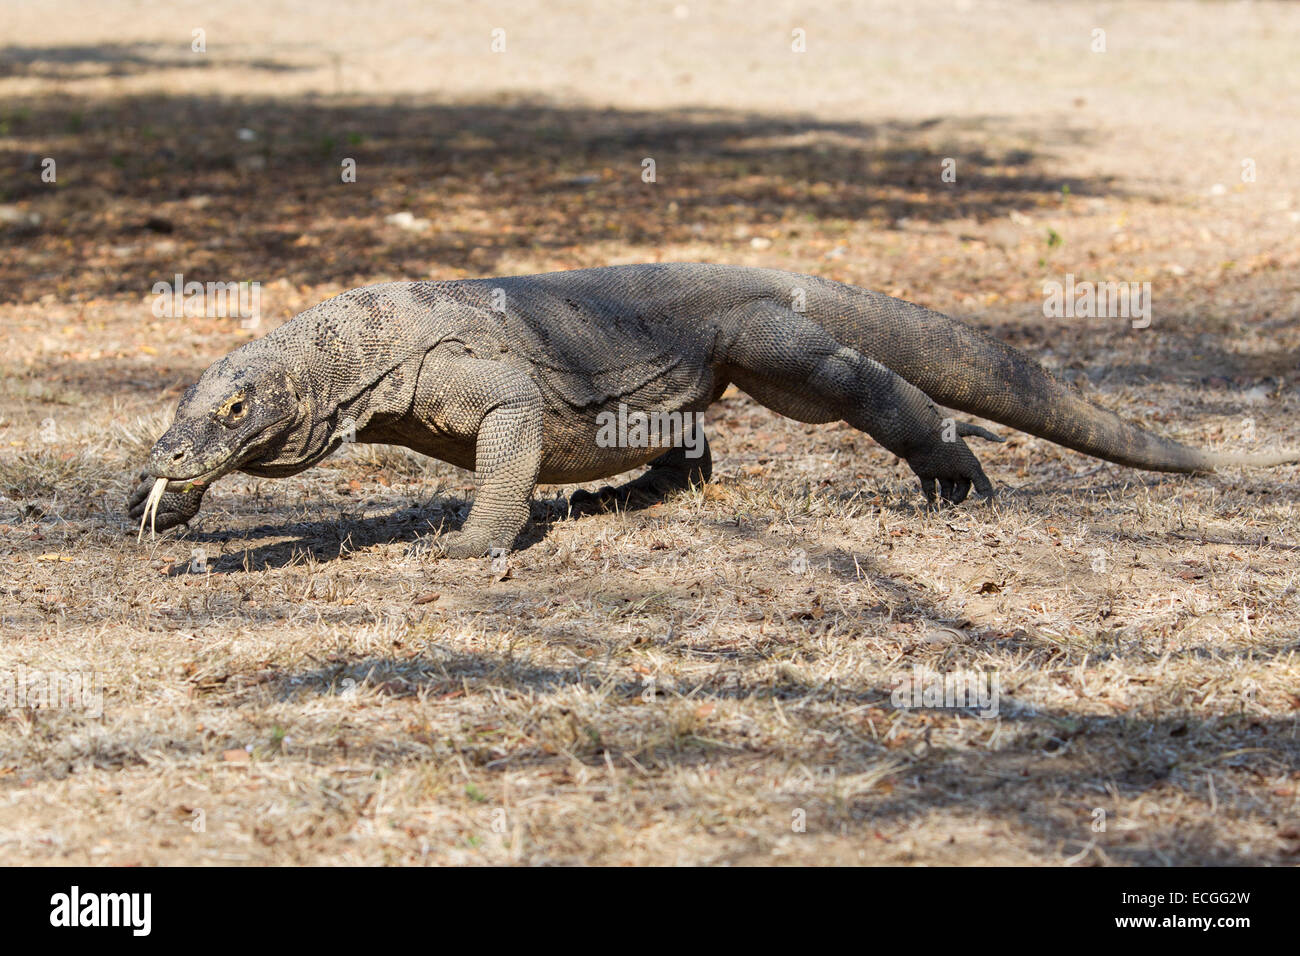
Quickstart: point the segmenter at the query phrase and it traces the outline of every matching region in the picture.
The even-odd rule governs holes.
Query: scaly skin
[[[153,448],[127,505],[132,518],[142,518],[152,485],[166,478],[155,518],[159,530],[184,523],[197,514],[205,488],[231,470],[272,477],[294,474],[318,463],[346,439],[401,445],[477,472],[478,493],[463,530],[428,540],[417,550],[466,558],[511,546],[527,520],[529,499],[536,483],[576,483],[607,477],[650,463],[652,470],[635,481],[596,494],[603,499],[652,494],[709,480],[712,459],[654,447],[601,447],[598,415],[617,411],[702,412],[733,382],[767,407],[806,423],[845,420],[909,463],[928,498],[960,503],[972,489],[989,498],[994,488],[961,437],[998,438],[973,425],[946,425],[937,403],[1020,429],[1098,458],[1149,470],[1199,472],[1230,464],[1269,465],[1298,460],[1299,455],[1231,456],[1202,451],[1159,437],[1081,399],[1026,355],[953,319],[887,296],[818,278],[769,270],[685,263],[613,267],[498,279],[394,283],[351,290],[308,309],[283,326],[216,362],[181,399],[174,423]]]

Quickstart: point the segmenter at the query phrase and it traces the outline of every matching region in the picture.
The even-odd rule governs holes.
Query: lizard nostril
[[[178,450],[172,457],[173,462],[180,461],[184,456],[184,452]]]

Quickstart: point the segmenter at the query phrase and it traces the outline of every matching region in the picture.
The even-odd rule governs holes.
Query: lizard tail
[[[831,317],[823,325],[841,341],[881,363],[926,393],[937,403],[1017,429],[1097,458],[1144,470],[1194,473],[1234,466],[1266,467],[1300,461],[1300,450],[1257,454],[1232,454],[1199,449],[1159,436],[1085,400],[1026,354],[978,330],[939,313],[878,293],[855,289],[854,307]]]

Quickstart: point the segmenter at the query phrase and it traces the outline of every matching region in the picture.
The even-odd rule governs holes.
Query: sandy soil
[[[186,385],[223,353],[338,290],[383,279],[504,274],[634,261],[709,260],[810,272],[904,296],[962,317],[1033,353],[1099,403],[1184,441],[1243,450],[1298,446],[1299,262],[1297,5],[1268,3],[452,4],[223,3],[16,2],[0,8],[0,681],[89,674],[94,692],[63,708],[5,706],[0,682],[0,846],[7,861],[41,863],[553,863],[1294,864],[1300,852],[1297,469],[1172,478],[1101,464],[1024,435],[976,450],[1001,492],[995,504],[926,513],[907,469],[848,426],[800,426],[731,394],[709,414],[717,480],[706,488],[633,513],[569,515],[565,488],[539,488],[531,533],[507,566],[407,559],[405,545],[431,523],[459,521],[472,490],[468,474],[391,449],[355,447],[295,480],[224,479],[189,532],[138,544],[120,509],[132,474]],[[1153,322],[1044,317],[1043,283],[1066,278],[1152,283]],[[261,285],[263,319],[155,317],[151,289],[174,276]],[[891,689],[917,669],[998,675],[999,713],[895,706]]]

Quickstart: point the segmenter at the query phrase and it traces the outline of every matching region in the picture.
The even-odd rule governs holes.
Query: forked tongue
[[[137,539],[138,542],[142,541],[146,520],[150,526],[151,539],[156,537],[156,514],[168,482],[167,478],[158,478],[152,488],[146,501],[142,515],[140,528]]]

